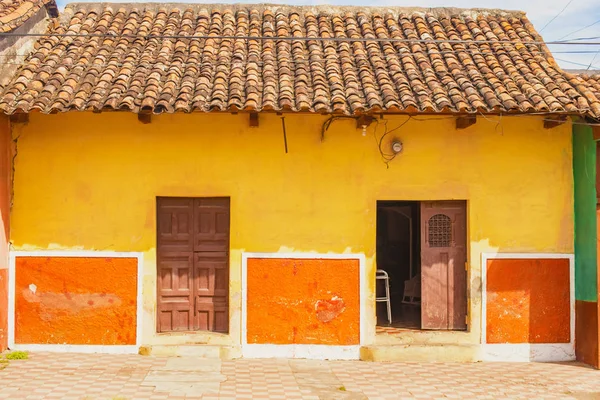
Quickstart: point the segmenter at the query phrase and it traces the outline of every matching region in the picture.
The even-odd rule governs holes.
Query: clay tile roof
[[[52,16],[57,16],[58,12],[55,1],[53,0],[0,0],[0,32],[9,32],[17,28],[38,12],[43,7],[47,7],[47,8]]]
[[[594,75],[590,74],[582,74],[578,77],[585,81],[588,86],[590,91],[598,98],[600,99],[600,73],[598,73]]]
[[[350,114],[373,112],[448,113],[572,113],[600,116],[600,100],[580,78],[571,80],[556,64],[526,16],[520,12],[485,10],[309,6],[301,7],[279,5],[129,4],[70,4],[46,37],[41,38],[20,69],[0,92],[0,113],[40,111],[48,113],[72,110],[129,110],[134,112],[251,111],[266,110]]]

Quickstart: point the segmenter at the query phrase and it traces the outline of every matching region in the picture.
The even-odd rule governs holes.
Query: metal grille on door
[[[451,219],[447,215],[441,214],[436,214],[429,219],[428,226],[428,239],[430,247],[449,247],[451,243],[452,233],[452,223]]]

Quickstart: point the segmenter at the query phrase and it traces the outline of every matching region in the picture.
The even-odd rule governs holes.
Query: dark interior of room
[[[392,317],[392,324],[388,322],[386,302],[377,302],[377,326],[410,329],[421,329],[421,317],[420,298],[407,298],[403,300],[405,282],[416,277],[420,277],[420,206],[418,201],[380,201],[377,205],[377,222],[376,249],[377,269],[386,271],[389,276],[390,298]],[[378,279],[376,289],[378,298],[385,297],[385,281]],[[418,282],[413,279],[413,284]]]

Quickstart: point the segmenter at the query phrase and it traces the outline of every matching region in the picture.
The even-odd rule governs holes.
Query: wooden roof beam
[[[461,116],[456,118],[456,129],[458,130],[465,129],[475,124],[477,120],[476,116],[474,115],[470,115],[466,116]]]
[[[18,113],[10,115],[10,121],[12,124],[16,124],[20,123],[24,124],[29,122],[29,114],[27,113]]]
[[[567,121],[568,117],[567,115],[550,115],[544,118],[544,128],[546,129],[550,129],[554,128],[563,124]]]
[[[138,121],[142,123],[143,124],[150,124],[152,120],[152,114],[150,113],[139,113],[138,115],[137,113],[138,119]]]
[[[259,127],[259,114],[256,112],[251,112],[249,115],[249,127]]]

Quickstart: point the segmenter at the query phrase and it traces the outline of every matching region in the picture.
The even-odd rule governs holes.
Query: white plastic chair
[[[391,305],[390,297],[389,276],[386,271],[378,269],[376,272],[376,280],[383,280],[385,287],[385,297],[376,297],[376,302],[386,302],[387,306],[387,313],[389,324],[392,324]]]
[[[420,304],[421,292],[421,279],[420,275],[417,275],[409,280],[404,281],[404,290],[403,294],[402,303],[407,304],[411,304],[416,305]]]

